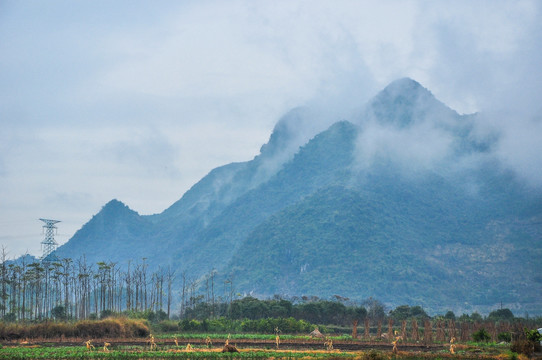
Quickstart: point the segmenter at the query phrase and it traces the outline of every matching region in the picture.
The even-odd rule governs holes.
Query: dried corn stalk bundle
[[[356,319],[354,320],[353,321],[353,327],[352,334],[352,338],[355,339],[357,338],[357,332],[358,320]]]
[[[388,320],[388,330],[387,335],[388,333],[388,338],[389,340],[393,340],[394,336],[393,327],[393,320],[394,319],[390,318]]]
[[[490,322],[485,325],[487,325],[487,329],[491,337],[492,342],[497,340],[497,328],[494,322]]]
[[[156,350],[157,346],[155,342],[154,336],[151,334],[150,333],[148,342],[149,344],[151,352],[152,350]]]
[[[436,341],[439,342],[445,342],[445,333],[444,322],[440,320],[438,320],[437,323]]]
[[[327,348],[325,349],[329,351],[333,350],[333,343],[331,338],[326,338],[326,342],[325,340],[324,345]]]
[[[396,330],[395,332],[395,336],[396,336],[394,341],[392,341],[393,347],[392,352],[395,354],[397,354],[398,350],[397,347],[397,342],[403,339],[402,336],[398,336],[398,332]]]
[[[455,340],[455,337],[452,337],[450,340],[450,352],[451,354],[455,354],[455,349],[456,345],[454,344]]]
[[[448,334],[450,338],[454,338],[457,336],[457,332],[455,322],[453,319],[449,319],[451,320],[448,320]]]
[[[432,325],[430,321],[429,320],[425,320],[424,323],[424,342],[427,344],[432,343]]]
[[[92,345],[91,340],[87,340],[89,341],[85,342],[87,350],[91,351],[96,348]]]
[[[418,326],[417,322],[415,318],[413,318],[412,321],[412,332],[411,339],[414,341],[419,341],[419,335]]]
[[[470,339],[470,333],[471,331],[470,326],[468,322],[462,322],[461,325],[461,335],[460,339],[462,342],[471,340]]]

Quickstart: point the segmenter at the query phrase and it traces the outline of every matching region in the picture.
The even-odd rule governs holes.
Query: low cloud
[[[511,114],[505,115],[501,113],[493,115],[490,113],[483,116],[487,124],[498,136],[498,140],[494,147],[494,154],[504,167],[513,170],[521,180],[532,186],[542,190],[542,116],[535,117],[519,114]]]
[[[360,170],[365,170],[378,163],[392,163],[405,173],[412,174],[421,171],[433,170],[440,166],[453,152],[452,145],[454,141],[453,136],[435,127],[430,122],[403,129],[391,126],[387,126],[371,122],[364,125],[358,138],[356,151],[357,157],[357,165]]]
[[[542,105],[540,101],[542,90],[542,73],[539,65],[542,61],[542,5],[535,1],[521,1],[513,3],[481,1],[467,4],[461,2],[442,15],[435,16],[441,9],[437,3],[426,3],[428,18],[416,36],[432,42],[434,51],[431,55],[431,65],[425,75],[438,94],[452,107],[458,106],[463,110],[479,112],[472,132],[477,136],[491,136],[496,138],[491,154],[506,168],[514,171],[521,180],[533,186],[542,188],[542,161],[540,155],[542,151]],[[498,11],[493,7],[498,4]]]
[[[111,143],[103,146],[101,153],[101,157],[105,160],[111,162],[111,166],[117,167],[116,171],[111,169],[110,170],[126,176],[132,175],[138,177],[174,177],[179,175],[179,171],[175,167],[176,159],[178,156],[177,149],[166,137],[155,130],[150,130],[142,129],[137,132],[131,132],[130,137],[122,140],[122,135]]]

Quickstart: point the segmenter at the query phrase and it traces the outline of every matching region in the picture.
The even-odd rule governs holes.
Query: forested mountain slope
[[[540,309],[542,288],[542,195],[540,190],[526,186],[512,173],[506,170],[491,153],[499,138],[480,136],[475,130],[477,115],[460,115],[439,101],[426,89],[412,79],[401,79],[389,85],[350,119],[337,121],[307,141],[302,129],[311,123],[312,113],[302,108],[293,110],[278,122],[270,139],[253,160],[225,165],[213,170],[161,214],[141,216],[118,201],[110,202],[64,245],[57,250],[57,256],[76,258],[85,255],[88,262],[115,261],[121,265],[145,258],[150,267],[171,267],[193,279],[201,278],[215,269],[220,279],[231,279],[238,293],[330,296],[335,294],[355,298],[376,297],[390,304],[422,304],[430,308],[466,309],[473,306],[490,306],[502,302],[511,308]]]

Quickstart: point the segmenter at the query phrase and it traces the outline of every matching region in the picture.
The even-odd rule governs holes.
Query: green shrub
[[[184,319],[178,323],[179,330],[183,332],[214,332],[218,333],[231,332],[259,333],[270,334],[274,334],[276,327],[283,334],[310,333],[316,326],[309,323],[303,320],[297,320],[290,317],[288,318],[272,318],[252,320],[248,319],[242,320],[233,320],[222,318],[211,320],[205,320],[201,321]]]
[[[158,323],[157,327],[159,331],[164,333],[171,332],[176,332],[180,331],[180,328],[178,322],[173,321],[169,320],[163,320]]]
[[[5,322],[15,322],[17,321],[17,317],[15,313],[11,312],[4,315],[3,320]]]
[[[150,311],[146,317],[150,322],[154,323],[158,323],[160,322],[168,319],[167,313],[166,313],[162,310],[155,311],[157,312]]]
[[[282,334],[303,333],[310,333],[314,328],[314,326],[303,320],[297,320],[291,317],[289,318],[273,318],[254,320],[245,320],[241,322],[241,331],[246,332],[251,332],[272,334],[278,328]]]
[[[490,312],[488,316],[488,320],[495,321],[504,321],[502,320],[508,321],[512,321],[514,318],[514,316],[510,309],[504,308],[506,309],[501,309]]]
[[[186,332],[197,332],[202,331],[202,324],[200,321],[193,319],[191,320],[185,319],[180,321],[178,325],[179,325],[180,330]]]
[[[541,343],[542,339],[542,334],[540,334],[537,330],[537,329],[530,330],[526,328],[525,329],[525,333],[527,341],[529,341],[533,344],[533,348],[535,352],[540,352],[542,349]]]
[[[472,337],[475,342],[489,342],[491,339],[491,337],[489,333],[483,328],[473,333]]]
[[[58,305],[53,308],[51,312],[52,316],[57,320],[66,320],[67,316],[65,307],[61,305]]]
[[[107,318],[115,315],[113,311],[109,310],[102,310],[100,313],[100,319],[105,319]]]
[[[542,341],[542,334],[539,333],[536,329],[530,330],[526,328],[525,327],[525,331],[526,339],[533,342],[538,342]]]
[[[511,334],[508,332],[503,332],[498,334],[498,340],[504,342],[511,342]]]

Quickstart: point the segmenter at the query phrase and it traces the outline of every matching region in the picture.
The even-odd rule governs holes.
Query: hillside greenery
[[[142,216],[118,200],[109,202],[65,244],[56,251],[56,258],[86,259],[86,264],[113,263],[116,269],[129,272],[144,267],[151,273],[172,272],[171,283],[183,305],[196,290],[208,289],[211,276],[216,284],[227,283],[222,295],[231,301],[237,294],[266,297],[275,295],[329,297],[335,295],[358,299],[375,297],[392,307],[404,304],[417,304],[432,312],[451,309],[458,311],[493,310],[497,304],[538,314],[541,308],[542,274],[542,191],[525,184],[492,156],[499,138],[482,138],[474,131],[477,115],[460,115],[436,99],[427,89],[411,79],[402,79],[389,85],[365,106],[361,112],[347,120],[337,121],[299,146],[303,135],[299,124],[312,124],[311,111],[292,111],[281,119],[259,154],[249,161],[229,164],[214,169],[161,214]],[[432,155],[430,145],[442,140],[449,145],[445,156]],[[393,141],[379,145],[378,139],[388,134]],[[418,157],[400,156],[413,150]]]

